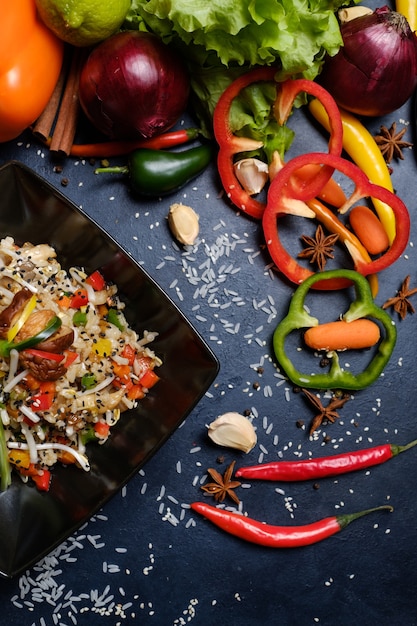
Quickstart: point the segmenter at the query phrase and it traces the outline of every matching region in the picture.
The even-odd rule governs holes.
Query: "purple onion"
[[[388,114],[402,106],[410,97],[417,85],[417,35],[412,32],[406,19],[403,15],[384,6],[367,15],[360,16],[341,25],[343,45],[335,56],[326,58],[319,81],[333,96],[340,106],[356,114],[368,116],[380,116]]]
[[[91,123],[100,131],[113,139],[122,139],[149,138],[163,132],[175,124],[187,106],[189,93],[189,76],[183,60],[169,47],[153,34],[135,31],[119,33],[109,38],[92,50],[81,72],[79,94],[81,106]]]

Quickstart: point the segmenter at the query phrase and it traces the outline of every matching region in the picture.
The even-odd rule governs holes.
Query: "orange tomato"
[[[16,0],[4,3],[0,25],[0,142],[10,141],[19,135],[39,117],[49,101],[59,76],[62,65],[64,50],[64,44],[46,27],[37,14],[35,0]]]

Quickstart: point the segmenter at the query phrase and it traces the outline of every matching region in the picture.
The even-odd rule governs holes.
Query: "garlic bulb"
[[[244,416],[235,412],[229,412],[220,416],[208,426],[208,435],[213,442],[221,446],[229,447],[239,449],[246,453],[253,449],[257,442],[257,436],[254,428],[251,422]]]

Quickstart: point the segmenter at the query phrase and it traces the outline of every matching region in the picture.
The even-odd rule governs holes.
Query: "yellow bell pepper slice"
[[[112,342],[108,339],[106,339],[102,338],[104,339],[99,339],[94,345],[94,353],[101,357],[110,357],[112,350]]]

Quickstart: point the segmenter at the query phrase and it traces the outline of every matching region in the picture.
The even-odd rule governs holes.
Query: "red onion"
[[[404,16],[384,6],[367,15],[361,16],[341,24],[341,32],[344,44],[336,55],[326,59],[319,81],[333,96],[340,106],[356,114],[370,116],[379,116],[388,114],[402,106],[412,94],[417,84],[417,36],[411,30]]]
[[[111,138],[148,138],[161,133],[174,125],[186,108],[189,94],[189,76],[183,61],[174,50],[166,45],[156,36],[149,33],[132,31],[119,33],[109,38],[92,50],[81,72],[79,94],[81,106],[88,118],[97,129]]]

